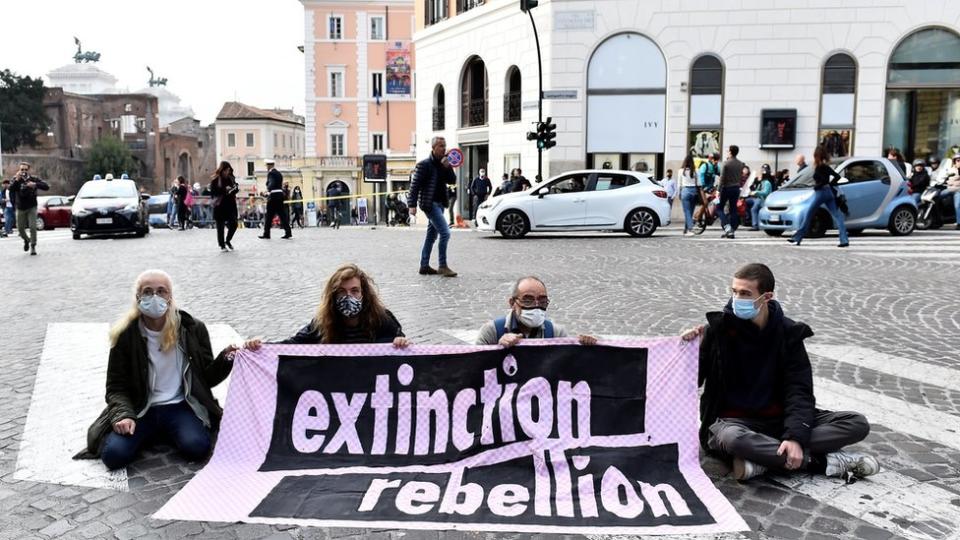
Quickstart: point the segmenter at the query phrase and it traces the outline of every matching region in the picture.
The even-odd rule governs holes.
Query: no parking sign
[[[464,158],[462,151],[458,148],[453,148],[448,151],[447,156],[448,162],[452,167],[457,168],[463,164]]]

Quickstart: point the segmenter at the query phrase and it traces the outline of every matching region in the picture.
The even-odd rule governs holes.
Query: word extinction
[[[302,454],[316,453],[333,454],[345,449],[347,454],[383,455],[389,452],[396,455],[447,454],[451,444],[459,452],[475,446],[477,439],[483,446],[498,445],[523,440],[541,440],[556,438],[569,442],[589,440],[591,433],[591,391],[588,382],[557,381],[554,386],[544,377],[534,377],[521,384],[514,382],[501,382],[497,369],[484,369],[482,388],[461,388],[451,397],[445,389],[404,391],[414,378],[414,369],[408,364],[401,364],[396,373],[397,387],[392,387],[389,374],[376,375],[372,392],[331,392],[327,394],[314,390],[306,390],[299,396],[292,418],[291,435],[294,448]],[[512,377],[517,371],[514,358],[508,356],[503,363],[502,371]],[[359,432],[370,435],[363,441],[358,433],[358,425],[363,419],[367,422]],[[329,433],[334,414],[339,425],[333,433]]]

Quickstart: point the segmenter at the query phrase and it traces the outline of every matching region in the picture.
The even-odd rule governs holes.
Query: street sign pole
[[[538,125],[543,122],[543,84],[542,61],[539,39],[536,25],[532,13],[532,9],[527,11],[533,30],[536,46],[538,62],[538,77],[539,81],[538,94]],[[543,148],[538,143],[538,172],[537,176],[539,180],[543,180],[542,170],[543,166]]]

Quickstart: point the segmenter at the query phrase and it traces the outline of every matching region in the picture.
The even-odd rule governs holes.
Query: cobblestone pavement
[[[907,488],[866,481],[828,491],[788,478],[762,478],[743,485],[728,479],[726,465],[706,458],[703,466],[751,526],[748,538],[947,538],[957,534],[960,523],[900,514],[911,498],[939,497],[929,504],[948,513],[960,507],[960,388],[956,384],[960,331],[957,278],[960,267],[960,231],[927,231],[902,239],[879,232],[853,238],[850,250],[837,250],[835,237],[807,242],[800,248],[756,233],[740,233],[736,241],[724,241],[712,230],[697,238],[683,238],[672,228],[645,240],[610,234],[541,236],[513,242],[468,231],[454,231],[449,262],[461,277],[445,279],[416,275],[422,231],[403,229],[294,230],[294,241],[258,240],[252,230],[239,230],[235,253],[219,253],[213,230],[155,231],[146,238],[71,240],[68,231],[41,232],[38,257],[26,256],[18,239],[0,239],[0,272],[4,277],[0,356],[0,538],[175,538],[193,536],[205,538],[487,538],[495,535],[481,533],[292,528],[234,524],[156,521],[149,517],[200,468],[160,452],[151,452],[127,470],[129,492],[17,480],[14,475],[48,323],[110,323],[129,306],[131,281],[143,268],[160,267],[173,274],[181,306],[208,323],[227,323],[243,336],[286,337],[310,318],[327,275],[342,262],[355,261],[375,275],[385,301],[417,344],[451,342],[447,329],[470,330],[505,311],[505,298],[514,277],[532,273],[544,278],[550,290],[552,317],[575,331],[611,335],[673,335],[703,320],[703,312],[722,307],[733,270],[742,263],[759,260],[772,266],[778,280],[777,294],[790,317],[809,322],[817,334],[810,343],[820,400],[863,399],[865,406],[886,412],[872,415],[873,431],[859,449],[874,452]],[[930,426],[930,418],[953,422]],[[75,419],[86,426],[93,418]]]

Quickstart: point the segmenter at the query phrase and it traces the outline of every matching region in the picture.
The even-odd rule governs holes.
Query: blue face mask
[[[760,309],[755,303],[762,298],[754,299],[744,299],[732,298],[732,305],[734,314],[739,318],[745,320],[751,320],[759,314]]]

